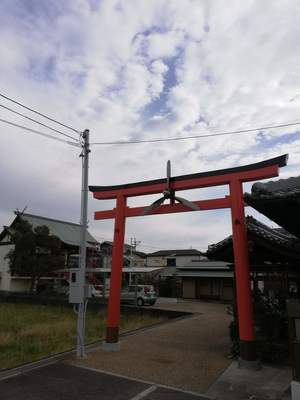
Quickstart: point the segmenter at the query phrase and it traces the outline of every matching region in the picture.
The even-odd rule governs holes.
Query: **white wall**
[[[182,267],[187,266],[195,266],[195,267],[200,265],[200,261],[206,259],[205,257],[200,255],[199,256],[195,255],[197,256],[169,256],[165,257],[157,256],[151,256],[147,257],[147,266],[154,267],[163,267],[167,266],[167,260],[168,258],[173,259],[171,258],[176,258],[176,266]]]
[[[137,267],[144,267],[146,264],[146,259],[140,257],[136,255],[133,256],[134,260],[134,266]]]
[[[4,258],[10,250],[14,248],[14,245],[0,245],[0,271],[1,277],[0,286],[0,290],[8,291],[12,289],[10,289],[11,281],[11,276],[9,271],[9,267],[8,260]]]
[[[11,278],[10,289],[8,290],[15,292],[28,292],[30,289],[31,283],[31,279],[29,278],[23,279],[25,278],[13,278],[12,280]]]
[[[201,260],[205,260],[205,257],[201,256],[177,256],[176,259],[176,266],[182,267],[187,266],[197,266],[199,265]]]
[[[162,267],[167,266],[167,262],[166,258],[162,257],[157,257],[157,256],[155,257],[147,257],[146,261],[146,265],[152,267]]]

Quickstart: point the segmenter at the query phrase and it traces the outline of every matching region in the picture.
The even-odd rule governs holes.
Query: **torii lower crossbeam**
[[[170,187],[175,190],[187,190],[206,187],[225,185],[229,186],[229,195],[223,198],[195,201],[200,210],[207,210],[227,208],[231,209],[235,269],[236,289],[241,358],[247,362],[256,361],[254,326],[251,294],[249,261],[247,237],[244,209],[243,190],[243,182],[255,181],[278,176],[280,167],[286,166],[288,155],[282,156],[245,166],[227,169],[174,177],[170,179]],[[141,216],[145,207],[137,207],[131,208],[126,206],[127,197],[139,196],[158,193],[162,193],[166,186],[165,179],[156,180],[113,186],[91,186],[90,190],[96,199],[116,199],[116,208],[105,211],[99,211],[95,213],[95,220],[114,218],[115,222],[111,280],[106,335],[106,342],[111,344],[118,343],[119,337],[120,299],[122,276],[124,239],[126,218]],[[193,211],[180,203],[161,206],[151,211],[151,215]]]

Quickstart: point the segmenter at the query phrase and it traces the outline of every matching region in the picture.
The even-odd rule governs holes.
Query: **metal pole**
[[[134,240],[131,236],[130,245],[130,268],[134,267],[133,266],[133,246]],[[133,273],[129,272],[129,285],[132,285],[132,274]]]
[[[136,250],[137,244],[140,244],[141,242],[136,240],[135,236],[134,238],[131,238],[131,263],[130,267],[133,268],[134,266],[133,250],[133,248],[136,253]],[[138,287],[138,276],[136,272],[134,273],[135,275],[134,283],[135,287],[135,305],[137,306]],[[132,284],[132,280],[130,275],[130,284]]]
[[[76,353],[78,357],[85,357],[85,308],[86,306],[84,289],[85,285],[86,255],[86,244],[87,222],[88,194],[88,178],[89,156],[90,149],[89,148],[89,130],[86,129],[83,133],[82,137],[84,141],[83,146],[83,150],[81,156],[83,161],[82,164],[82,182],[81,205],[81,219],[80,223],[81,227],[80,234],[80,267],[78,277],[78,281],[80,293],[81,301],[78,305],[77,334],[77,342]]]

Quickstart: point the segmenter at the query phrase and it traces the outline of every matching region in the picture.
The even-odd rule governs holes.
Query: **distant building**
[[[17,213],[15,218],[9,227],[4,227],[3,231],[0,234],[0,290],[5,291],[15,291],[17,292],[28,291],[30,287],[30,276],[11,275],[7,259],[4,258],[7,254],[14,246],[11,242],[11,234],[17,221],[21,219],[31,224],[33,228],[44,225],[48,227],[51,235],[57,236],[62,241],[62,248],[65,258],[65,264],[66,266],[70,255],[79,253],[80,237],[80,225],[78,224],[68,222],[35,215]],[[87,232],[87,240],[86,244],[89,249],[96,249],[100,246],[95,238]],[[43,280],[47,280],[49,278],[40,278]]]
[[[179,250],[161,250],[151,253],[147,255],[147,266],[152,267],[171,267],[184,266],[188,264],[195,265],[201,261],[206,259],[206,257],[201,251],[194,249],[181,249]]]
[[[135,247],[125,243],[124,246],[124,253],[123,266],[142,267],[146,266],[146,260],[147,254],[140,251],[138,251],[134,248]],[[113,242],[109,241],[105,241],[100,243],[100,250],[102,255],[103,261],[103,268],[111,268],[112,256],[113,246]]]
[[[230,263],[218,261],[206,261],[202,261],[197,267],[190,266],[180,267],[178,269],[178,275],[182,280],[182,297],[192,299],[207,299],[225,301],[233,300],[234,292],[233,273]]]
[[[230,263],[226,262],[218,261],[201,260],[195,265],[191,264],[187,264],[183,266],[163,268],[160,272],[161,287],[167,284],[171,287],[171,291],[170,295],[187,299],[207,299],[225,301],[233,300],[234,287],[233,280],[234,275]]]
[[[209,261],[204,253],[195,249],[181,249],[179,250],[161,250],[147,255],[147,266],[152,267],[160,267],[162,268],[158,274],[159,280],[159,290],[161,295],[191,299],[200,299],[229,300],[233,299],[233,272],[228,262],[216,261]]]

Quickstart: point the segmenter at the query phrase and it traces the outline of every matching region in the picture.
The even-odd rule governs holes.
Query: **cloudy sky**
[[[257,127],[300,120],[300,2],[296,0],[267,1],[253,0],[145,0],[1,0],[0,5],[0,92],[80,130],[90,128],[92,142],[179,137],[217,131]],[[290,153],[289,166],[281,170],[281,177],[299,176],[300,152],[299,126],[290,127],[245,134],[166,143],[92,146],[89,177],[91,185],[110,185],[165,177],[166,160],[171,159],[173,176],[243,165],[286,153]],[[76,222],[80,220],[81,161],[79,157],[80,149],[0,123],[1,134],[0,181],[1,185],[0,222],[4,226],[12,221],[14,209],[27,207],[29,213]],[[141,242],[140,249],[149,252],[164,248],[196,248],[205,250],[207,246],[222,239],[231,232],[229,212],[225,210],[133,218],[127,221],[126,240],[134,236]],[[93,221],[93,211],[112,208],[112,201],[96,201],[89,195],[89,230],[99,240],[111,240],[113,230],[112,221]],[[228,189],[222,188],[184,192],[185,197],[196,200],[224,195]],[[51,133],[1,107],[0,118]],[[130,199],[129,205],[146,205],[158,197],[151,196],[146,198]],[[30,113],[1,98],[0,104],[22,112]],[[267,221],[249,208],[246,213]]]

